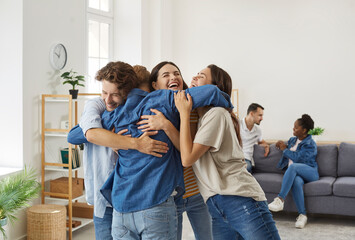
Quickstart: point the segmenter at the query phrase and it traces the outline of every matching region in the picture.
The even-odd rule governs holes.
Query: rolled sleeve
[[[87,101],[85,105],[84,110],[81,117],[79,125],[82,129],[84,136],[88,130],[94,128],[102,128],[101,117],[102,114],[105,110],[105,105],[104,101],[100,98],[95,98]]]

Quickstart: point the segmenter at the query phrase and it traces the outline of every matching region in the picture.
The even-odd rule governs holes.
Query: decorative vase
[[[0,226],[4,226],[7,225],[8,220],[6,216],[5,218],[1,218],[0,221]]]
[[[317,135],[312,135],[312,139],[315,140],[313,141],[317,143],[318,137]]]
[[[78,89],[70,89],[69,92],[72,96],[72,99],[77,99],[78,93]]]

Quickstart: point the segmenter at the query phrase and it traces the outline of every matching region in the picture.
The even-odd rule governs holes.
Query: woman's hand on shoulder
[[[193,105],[192,97],[188,93],[186,97],[185,95],[185,91],[180,91],[176,93],[174,93],[174,98],[175,104],[180,114],[180,116],[184,115],[188,115],[189,116],[192,109],[192,103]]]

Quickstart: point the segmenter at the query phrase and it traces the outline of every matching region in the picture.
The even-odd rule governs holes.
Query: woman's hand
[[[140,129],[144,132],[152,130],[166,130],[166,129],[168,125],[169,124],[167,119],[165,118],[164,114],[159,111],[155,109],[149,109],[156,115],[142,115],[140,119],[143,119],[136,124],[138,125],[142,125],[137,128]]]
[[[275,145],[276,145],[276,147],[283,151],[283,150],[287,148],[287,146],[283,141],[279,140]]]
[[[192,106],[193,102],[191,97],[190,94],[187,94],[187,100],[185,96],[185,91],[179,91],[178,93],[174,93],[174,98],[175,104],[180,114],[180,116],[183,115],[190,115],[192,108]]]

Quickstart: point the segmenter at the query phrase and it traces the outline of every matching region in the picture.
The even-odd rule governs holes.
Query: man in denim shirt
[[[83,162],[85,179],[86,199],[88,203],[94,205],[94,222],[96,239],[112,239],[111,231],[112,219],[112,207],[101,194],[99,190],[110,174],[113,171],[117,156],[110,147],[117,148],[133,148],[146,153],[153,154],[157,157],[157,152],[166,152],[165,143],[160,143],[147,137],[152,134],[143,135],[139,138],[124,137],[108,131],[102,128],[101,119],[101,115],[105,110],[109,111],[113,111],[125,98],[121,91],[124,87],[119,80],[114,77],[108,81],[108,76],[115,75],[116,72],[120,72],[121,76],[125,76],[132,82],[140,83],[137,79],[132,67],[128,64],[121,62],[110,63],[99,71],[97,75],[97,80],[102,82],[102,94],[101,98],[90,99],[85,105],[80,122],[81,128],[76,131],[71,131],[68,136],[68,142],[75,144],[79,144],[84,142],[79,143],[75,141],[78,135],[82,137],[86,136],[90,142],[86,141],[84,151]],[[106,147],[98,145],[105,145]]]
[[[182,194],[184,188],[182,167],[179,153],[163,131],[159,131],[153,138],[168,143],[169,151],[160,158],[140,153],[134,150],[119,150],[119,158],[115,170],[105,184],[102,191],[112,204],[114,208],[112,235],[123,240],[129,236],[133,239],[176,239],[176,210],[172,195],[176,194]],[[142,133],[136,125],[141,115],[151,114],[150,108],[158,109],[179,129],[179,114],[175,106],[172,91],[166,90],[158,90],[149,94],[139,89],[133,89],[130,93],[125,104],[118,107],[115,111],[107,112],[102,116],[104,128],[109,129],[115,126],[116,132],[123,129],[128,129],[128,133],[135,137],[139,137]],[[194,104],[193,108],[209,105],[232,107],[228,97],[216,87],[211,85],[185,90],[192,96]],[[160,216],[166,216],[162,220]]]

